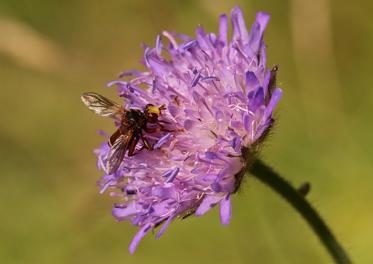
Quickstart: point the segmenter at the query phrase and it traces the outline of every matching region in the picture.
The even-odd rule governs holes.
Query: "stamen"
[[[112,180],[108,180],[105,184],[101,189],[99,192],[101,194],[103,194],[109,187],[112,182]]]
[[[161,35],[157,35],[156,42],[156,52],[159,57],[161,54],[162,48]]]
[[[144,60],[146,64],[147,67],[150,67],[149,57],[151,49],[148,47],[145,49],[144,56]]]
[[[201,80],[202,81],[208,82],[213,81],[219,81],[221,80],[217,77],[213,76],[209,76],[205,77],[202,77]]]
[[[157,143],[155,144],[153,148],[156,149],[160,148],[171,136],[171,133],[167,133],[166,135],[159,139]]]
[[[198,42],[196,40],[192,40],[188,42],[183,45],[182,48],[185,50],[187,50],[196,46]]]
[[[168,38],[172,45],[174,49],[178,49],[178,45],[175,39],[169,32],[165,31],[163,31],[162,34],[167,38]]]
[[[180,170],[180,168],[178,167],[172,170],[168,173],[167,174],[167,178],[165,182],[168,183],[172,182],[178,174]]]
[[[198,83],[199,79],[200,81],[201,75],[199,71],[194,77],[192,81],[191,87],[195,87]]]

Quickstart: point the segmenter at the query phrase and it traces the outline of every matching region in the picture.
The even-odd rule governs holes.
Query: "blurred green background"
[[[71,1],[19,0],[0,0],[0,87],[1,91],[0,152],[0,201],[1,207],[0,230],[0,263],[263,263],[333,263],[303,220],[282,200],[255,179],[247,178],[241,192],[233,198],[233,219],[228,227],[220,225],[216,209],[203,217],[174,222],[158,242],[150,234],[143,240],[134,256],[129,255],[127,247],[137,229],[126,222],[116,223],[111,215],[111,205],[114,200],[107,195],[99,195],[94,182],[102,175],[96,169],[92,150],[104,140],[95,131],[101,128],[112,132],[111,121],[94,117],[80,102],[80,94],[85,91],[94,91],[113,97],[114,90],[104,89],[106,82],[115,79],[119,72],[126,69],[141,68],[139,61],[142,57],[141,41],[153,45],[156,34],[165,29],[191,34],[199,23],[209,30],[217,31],[219,13],[229,12],[234,5],[241,5],[250,27],[256,11],[263,10],[271,13],[271,20],[265,35],[268,50],[269,65],[280,64],[279,81],[285,93],[278,109],[279,121],[261,156],[296,185],[309,181],[313,184],[308,197],[328,222],[356,263],[373,263],[373,225],[372,130],[373,76],[372,72],[373,52],[373,21],[371,13],[373,5],[369,0],[346,1],[326,0],[305,1],[297,0],[273,1],[260,0],[242,1],[211,1],[79,0]]]

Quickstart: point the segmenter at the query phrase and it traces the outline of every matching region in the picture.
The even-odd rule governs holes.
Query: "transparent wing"
[[[96,93],[91,92],[87,92],[82,94],[81,99],[86,106],[92,111],[96,114],[106,117],[111,117],[124,111],[124,109],[115,102],[103,96]]]
[[[110,150],[109,155],[106,166],[107,174],[111,174],[115,173],[118,169],[120,165],[123,160],[128,147],[128,144],[131,140],[133,133],[130,132],[126,135],[122,135],[116,139]]]

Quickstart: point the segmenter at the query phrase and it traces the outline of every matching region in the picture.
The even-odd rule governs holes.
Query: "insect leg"
[[[153,146],[151,145],[150,144],[147,139],[143,136],[142,131],[140,135],[140,136],[142,140],[143,144],[143,146],[149,150],[153,150]]]
[[[156,122],[166,124],[171,124],[171,122],[164,120],[159,120]]]
[[[134,154],[135,149],[138,142],[140,138],[140,136],[136,134],[134,134],[134,135],[130,142],[129,141],[128,150],[128,156],[133,156]]]
[[[160,128],[152,128],[146,127],[144,128],[143,128],[145,132],[150,133],[154,133],[160,130],[158,129]]]

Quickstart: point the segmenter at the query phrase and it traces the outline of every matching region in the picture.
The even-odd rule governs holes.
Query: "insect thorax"
[[[135,109],[130,109],[125,113],[124,118],[124,124],[129,127],[141,129],[146,123],[146,119],[144,114],[142,111]]]

